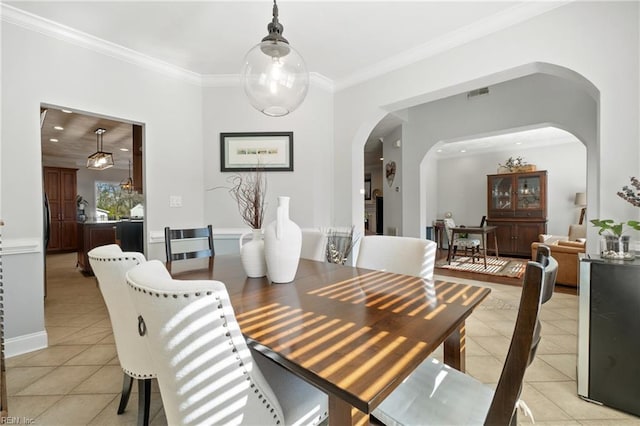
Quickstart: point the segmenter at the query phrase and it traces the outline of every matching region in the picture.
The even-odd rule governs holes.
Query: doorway
[[[141,234],[135,238],[127,236],[126,241],[136,241],[137,245],[133,250],[144,252],[144,245],[139,243],[144,240],[143,142],[144,128],[143,124],[63,107],[43,104],[40,109],[41,137],[41,149],[43,172],[43,187],[45,275],[45,298],[47,289],[46,285],[49,273],[46,268],[46,255],[76,252],[74,266],[84,273],[92,274],[85,253],[95,246],[118,242],[120,236],[115,232],[126,222],[127,230],[135,228],[135,232]],[[103,165],[90,164],[90,157],[95,158],[97,153],[106,158]],[[130,248],[122,247],[126,251]]]

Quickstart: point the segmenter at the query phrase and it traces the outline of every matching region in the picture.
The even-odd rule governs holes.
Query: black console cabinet
[[[583,397],[640,417],[640,340],[639,336],[640,324],[640,260],[628,261],[610,261],[599,259],[590,259],[583,256],[580,263],[578,359],[578,394]]]

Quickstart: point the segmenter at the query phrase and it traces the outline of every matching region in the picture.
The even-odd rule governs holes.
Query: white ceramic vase
[[[300,227],[289,219],[289,197],[283,196],[279,196],[278,201],[276,220],[265,227],[264,238],[265,257],[267,268],[267,275],[271,282],[278,283],[287,283],[293,281],[297,270],[300,258],[302,237]]]
[[[266,267],[264,251],[264,242],[261,229],[254,229],[250,232],[248,232],[241,235],[239,241],[241,262],[248,277],[253,278],[264,277],[266,274]],[[252,233],[252,239],[245,243],[243,242],[244,238]]]

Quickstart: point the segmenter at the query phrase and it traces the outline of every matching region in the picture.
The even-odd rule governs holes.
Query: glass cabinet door
[[[540,176],[519,176],[516,180],[516,192],[515,196],[517,209],[541,209],[541,185]]]
[[[512,204],[512,194],[513,190],[512,185],[513,181],[511,177],[496,177],[492,178],[491,186],[492,190],[491,197],[491,210],[513,210],[514,206]]]

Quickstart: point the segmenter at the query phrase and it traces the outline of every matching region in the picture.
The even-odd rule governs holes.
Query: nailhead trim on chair
[[[131,260],[135,261],[136,265],[139,265],[140,263],[139,259],[133,258],[126,256],[114,258],[112,257],[103,258],[101,257],[89,256],[89,259],[101,262],[120,261],[127,260],[127,261]],[[148,375],[144,374],[142,375],[134,373],[128,370],[123,368],[123,372],[133,378],[138,379],[149,379],[157,377],[155,374],[150,374]]]
[[[89,260],[90,259],[103,262],[118,261],[129,260],[133,260],[137,263],[135,264],[140,264],[139,260],[125,256],[126,257],[111,258],[113,257],[107,258],[103,258],[91,256],[89,256]]]
[[[266,406],[265,408],[271,413],[273,413],[273,418],[276,422],[277,426],[281,424],[281,421],[276,414],[266,398],[264,398],[262,392],[255,383],[251,381],[251,377],[248,372],[244,364],[238,355],[236,355],[236,359],[240,361],[239,366],[243,370],[243,374],[247,376],[245,379],[249,381],[251,388],[255,388],[254,393],[258,394],[258,399]],[[180,294],[163,293],[148,291],[145,289],[141,289],[127,281],[128,285],[135,291],[141,292],[144,294],[148,294],[153,297],[154,295],[157,297],[163,296],[166,298],[170,295],[176,300]],[[184,298],[189,298],[190,296],[194,296],[198,297],[202,296],[202,292],[196,292],[192,294],[188,293],[182,293]],[[219,317],[224,320],[223,327],[227,328],[227,321],[225,315],[223,314]],[[220,302],[217,307],[218,309],[222,309],[222,304],[219,296],[215,295],[215,299]],[[232,341],[229,341],[229,345],[233,346],[232,351],[233,353],[237,353],[237,348],[234,346]],[[205,297],[213,295],[213,291],[206,291]],[[230,332],[226,332],[224,336],[231,337]]]
[[[138,379],[149,379],[154,378],[157,376],[152,374],[146,375],[144,375],[136,374],[127,370],[123,368],[122,371],[131,377]]]

